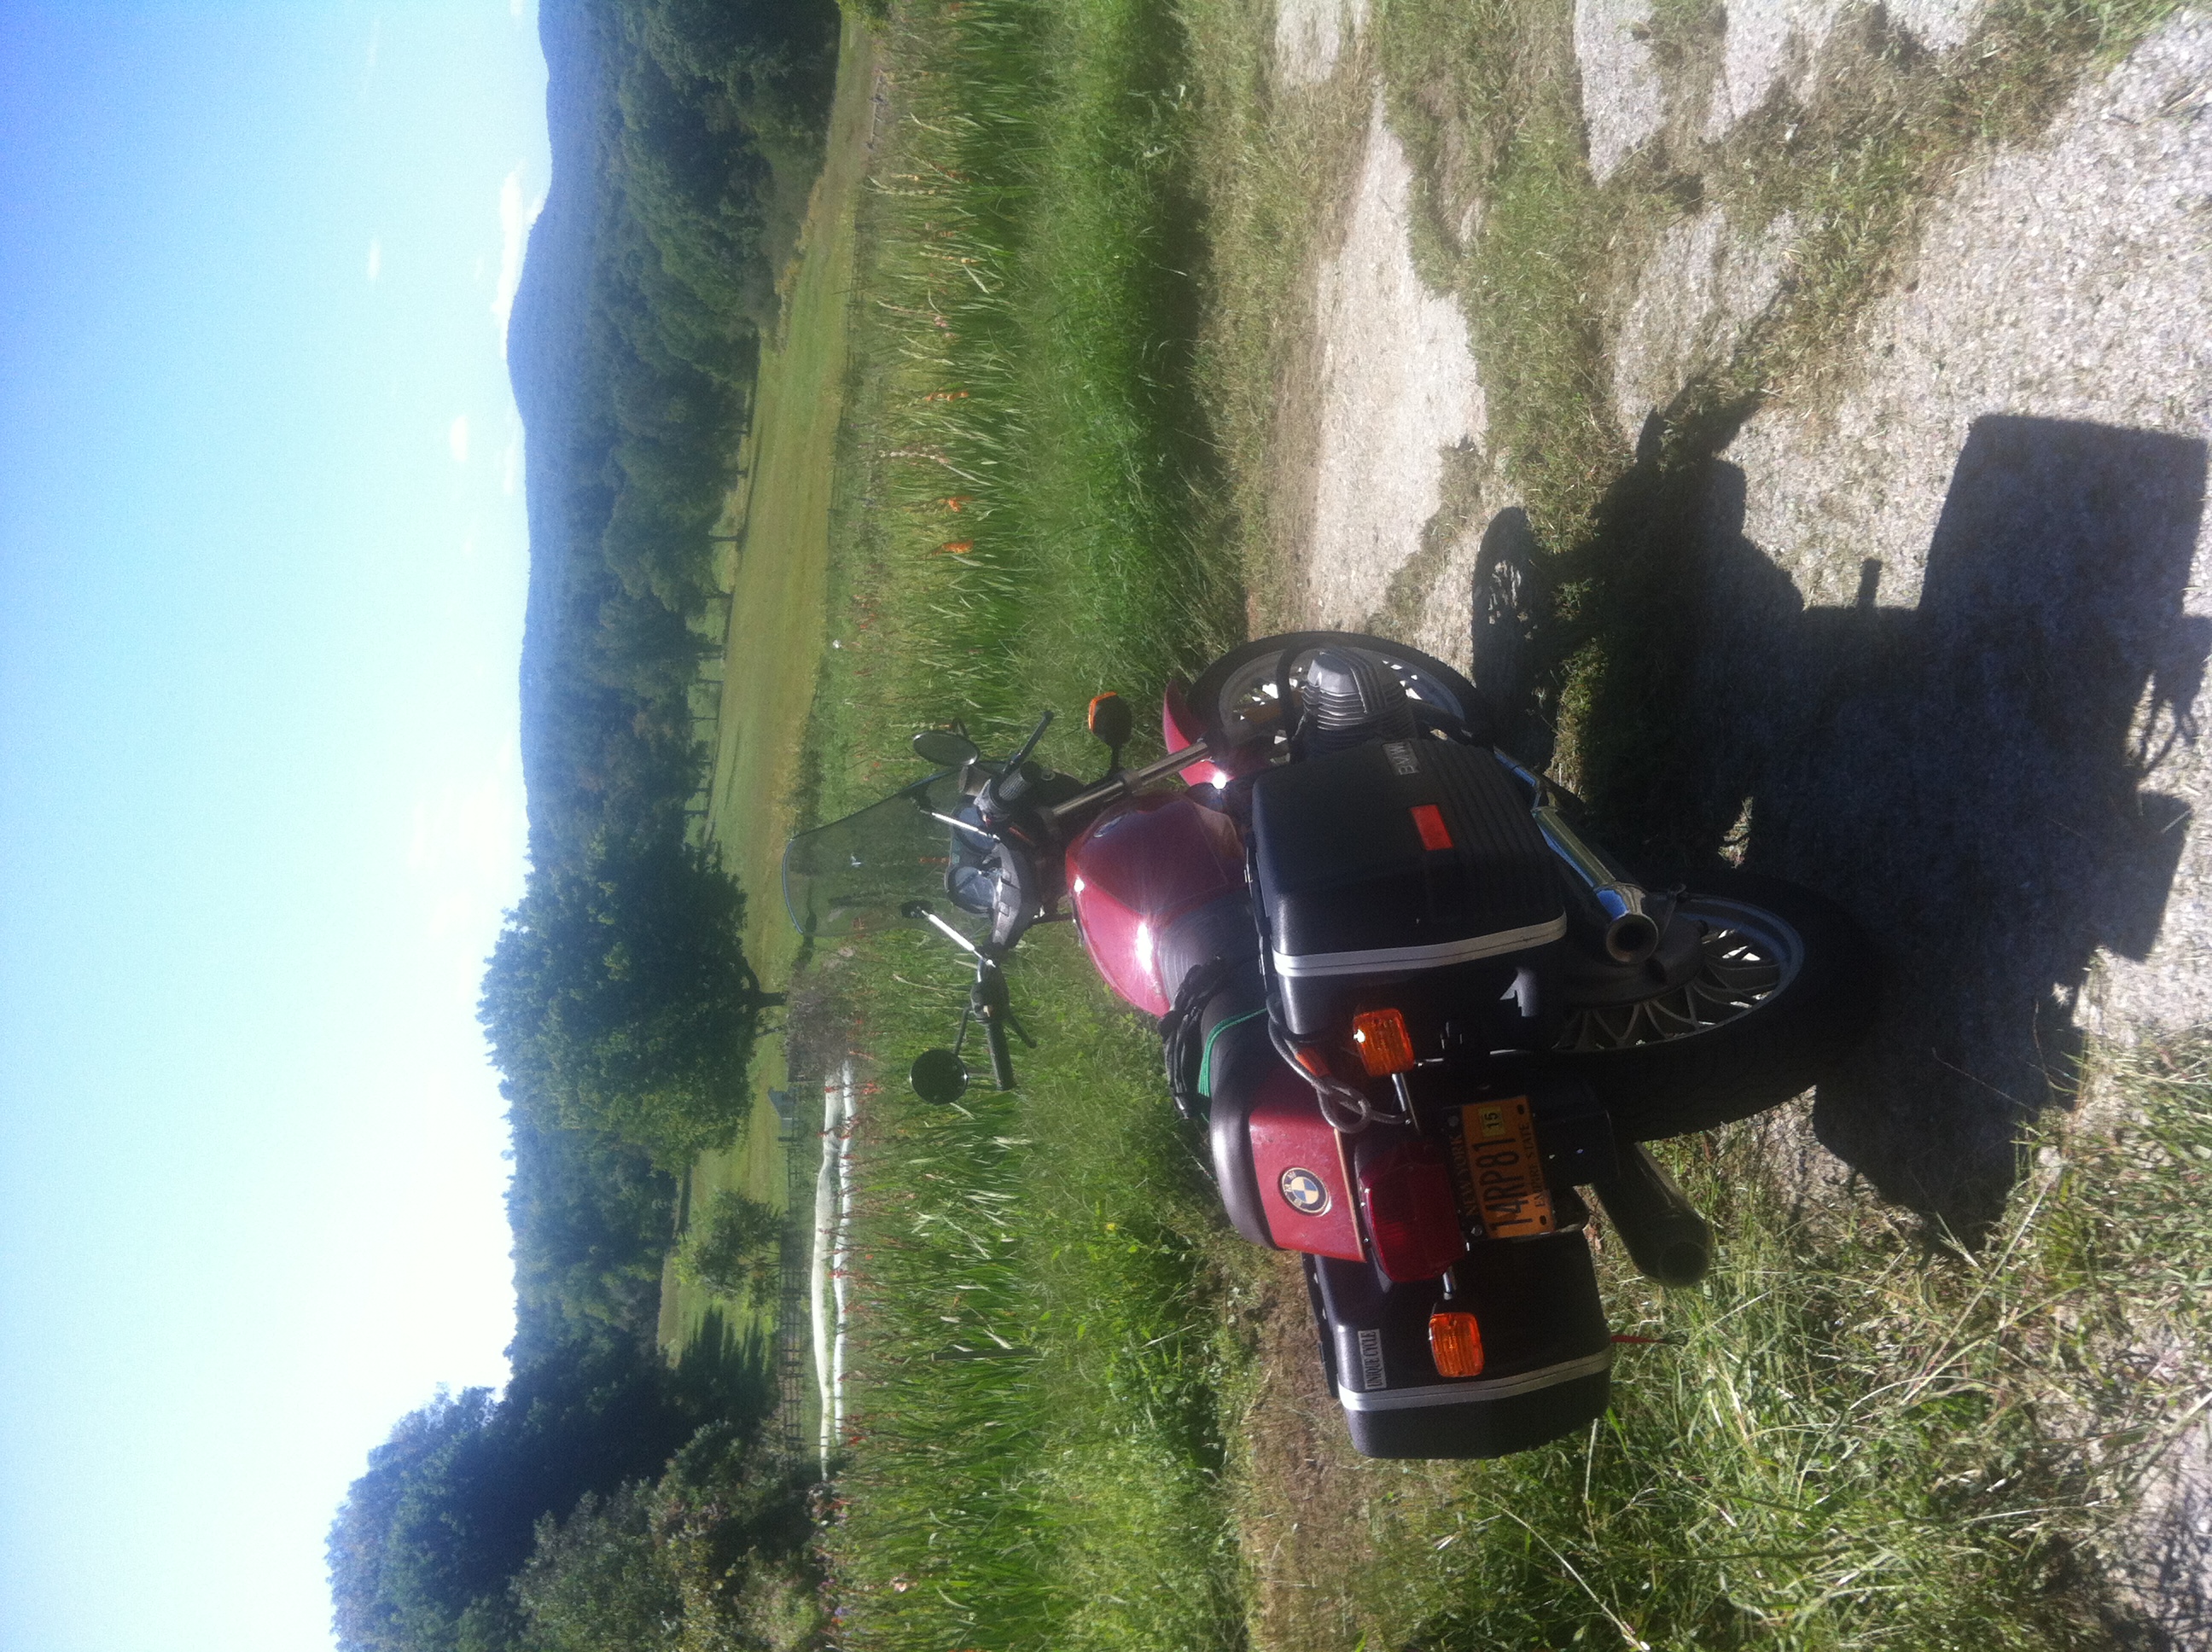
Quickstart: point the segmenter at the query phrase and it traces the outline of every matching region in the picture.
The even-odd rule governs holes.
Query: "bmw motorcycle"
[[[1050,713],[1012,756],[988,760],[957,727],[915,737],[933,774],[865,811],[793,839],[782,868],[787,903],[802,932],[830,937],[895,924],[929,926],[971,957],[975,980],[954,1046],[919,1056],[910,1082],[925,1100],[951,1102],[969,1082],[963,1050],[978,1029],[996,1085],[1013,1085],[1004,959],[1036,925],[1069,917],[1108,985],[1160,1025],[1170,1095],[1210,1142],[1212,1169],[1228,1220],[1253,1243],[1301,1253],[1322,1363],[1358,1451],[1374,1457],[1484,1458],[1529,1449],[1584,1426],[1607,1406],[1613,1351],[1586,1238],[1594,1196],[1642,1272],[1669,1286],[1694,1283],[1708,1265],[1711,1230],[1642,1144],[1735,1121],[1802,1093],[1844,1051],[1871,1007],[1869,951],[1849,918],[1810,890],[1745,874],[1662,890],[1646,886],[1577,829],[1573,799],[1492,744],[1494,710],[1462,673],[1419,651],[1372,635],[1310,631],[1251,641],[1164,698],[1165,757],[1132,770],[1120,762],[1133,718],[1116,695],[1091,702],[1089,726],[1110,750],[1104,778],[1088,784],[1032,761]]]

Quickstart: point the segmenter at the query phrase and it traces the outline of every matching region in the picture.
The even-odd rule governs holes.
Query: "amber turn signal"
[[[1401,1013],[1393,1008],[1362,1013],[1355,1017],[1353,1037],[1370,1077],[1381,1078],[1412,1068],[1416,1061],[1407,1029]]]
[[[1429,1324],[1429,1335],[1433,1361],[1439,1374],[1448,1378],[1478,1377],[1484,1369],[1485,1353],[1479,1324],[1474,1315],[1462,1311],[1440,1310],[1432,1314]]]
[[[1133,717],[1127,701],[1115,693],[1107,692],[1095,696],[1090,703],[1086,718],[1089,732],[1098,740],[1116,750],[1128,741],[1133,728]]]

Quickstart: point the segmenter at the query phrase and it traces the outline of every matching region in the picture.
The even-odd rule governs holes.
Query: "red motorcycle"
[[[958,729],[917,735],[915,750],[939,772],[861,812],[793,839],[783,864],[786,901],[803,932],[834,936],[893,922],[929,925],[973,956],[975,979],[956,1045],[917,1058],[910,1081],[925,1100],[955,1100],[969,1080],[960,1051],[979,1025],[997,1086],[1012,1086],[1003,959],[1034,925],[1071,915],[1097,968],[1125,1001],[1160,1021],[1170,1095],[1210,1138],[1212,1171],[1230,1222],[1255,1244],[1302,1252],[1323,1363],[1359,1451],[1374,1457],[1487,1457],[1532,1448],[1589,1423],[1607,1404],[1613,1349],[1585,1236],[1593,1192],[1643,1273],[1671,1286],[1693,1283],[1707,1266],[1711,1231],[1640,1143],[1711,1128],[1800,1094],[1843,1052],[1870,1008],[1868,951],[1853,923],[1822,897],[1779,881],[1735,874],[1697,889],[1650,890],[1577,831],[1565,797],[1489,743],[1492,709],[1464,676],[1430,656],[1377,637],[1316,631],[1264,639],[1232,651],[1164,703],[1167,757],[1130,771],[1119,762],[1133,720],[1117,695],[1092,701],[1090,726],[1110,750],[1107,777],[1088,785],[1030,761],[1050,713],[1010,758],[987,761]]]

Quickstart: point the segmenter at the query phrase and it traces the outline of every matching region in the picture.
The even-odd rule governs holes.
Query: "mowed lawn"
[[[867,155],[875,58],[868,33],[848,21],[844,30],[825,167],[815,190],[779,337],[763,355],[755,419],[740,459],[745,476],[732,494],[721,531],[740,536],[726,551],[724,580],[733,593],[713,756],[708,829],[747,894],[744,951],[766,986],[783,987],[799,948],[781,897],[780,859],[791,827],[799,756],[825,636],[824,596],[834,450],[842,413],[854,244],[854,207]],[[703,1155],[690,1173],[688,1208],[702,1211],[717,1192],[731,1188],[781,1206],[786,1181],[769,1090],[786,1079],[780,1038],[769,1035],[757,1047],[748,1124],[733,1146]],[[729,1305],[665,1273],[659,1333],[664,1349],[678,1353],[697,1333],[709,1309]],[[818,1096],[799,1097],[809,1111],[818,1110]]]

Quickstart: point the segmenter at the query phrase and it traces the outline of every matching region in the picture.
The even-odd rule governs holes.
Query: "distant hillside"
[[[525,783],[533,800],[552,791],[544,743],[532,735],[552,720],[560,678],[553,640],[569,565],[580,550],[568,514],[567,479],[575,473],[580,440],[592,423],[579,367],[586,337],[599,219],[605,120],[611,103],[587,0],[540,0],[540,34],[549,73],[547,109],[552,164],[550,187],[532,231],[509,323],[507,353],[514,392],[526,430],[526,492],[530,540],[530,580],[520,678]],[[598,546],[587,538],[580,553],[595,560]]]
[[[517,1328],[507,1391],[444,1395],[399,1422],[341,1509],[328,1545],[337,1642],[343,1652],[518,1652],[662,1642],[677,1618],[712,1619],[716,1645],[738,1644],[761,1600],[811,1597],[801,1482],[750,1448],[768,1395],[759,1349],[732,1347],[672,1371],[652,1343],[662,1263],[674,1223],[674,1164],[736,1131],[755,1017],[766,1001],[741,954],[736,885],[681,830],[702,756],[692,739],[688,691],[712,646],[696,621],[715,587],[710,540],[751,409],[761,331],[774,322],[775,282],[822,156],[840,20],[829,0],[541,0],[554,175],[531,238],[510,323],[507,359],[526,432],[532,563],[520,683],[532,863],[523,899],[502,932],[480,1005],[510,1108]]]
[[[672,867],[703,755],[693,742],[689,691],[711,646],[696,620],[716,586],[708,535],[721,508],[751,408],[761,331],[774,323],[775,276],[795,244],[800,209],[818,169],[836,65],[838,14],[829,0],[544,0],[540,14],[553,167],[548,197],[532,229],[510,323],[507,360],[526,432],[531,573],[520,679],[532,871],[526,894],[485,984],[485,1011],[508,1035],[499,1054],[515,1145],[509,1215],[515,1231],[519,1364],[549,1357],[575,1340],[650,1337],[674,1198],[665,1139],[646,1139],[632,1120],[579,1118],[576,1098],[515,1051],[536,1047],[532,1016],[545,989],[519,962],[560,923],[564,897],[625,867]],[[595,978],[598,956],[560,962],[571,985],[547,1015],[575,1014],[573,981]],[[720,1060],[743,1061],[750,1017],[732,1003]],[[623,938],[641,957],[669,938],[658,932]]]
[[[792,252],[805,200],[817,169],[836,63],[838,13],[830,0],[763,0],[714,6],[696,0],[547,0],[540,10],[553,159],[552,185],[531,239],[510,325],[507,359],[526,431],[532,573],[521,675],[524,757],[534,860],[573,858],[596,831],[664,831],[679,815],[696,772],[686,695],[702,655],[690,623],[714,588],[708,539],[750,414],[761,332],[774,323],[775,274]]]

